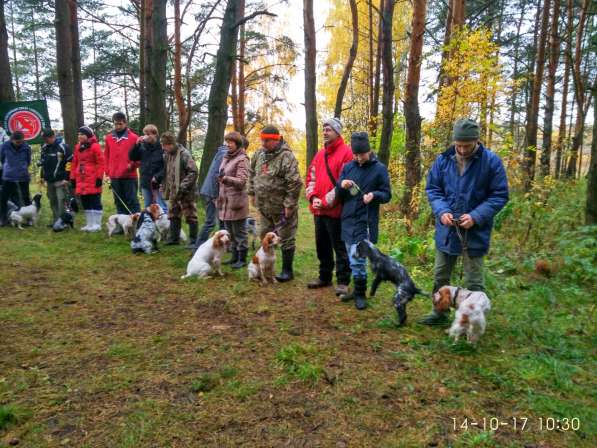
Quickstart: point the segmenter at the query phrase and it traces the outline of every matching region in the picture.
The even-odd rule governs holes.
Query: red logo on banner
[[[40,133],[42,129],[42,119],[36,112],[30,109],[23,108],[19,108],[9,112],[7,119],[8,129],[10,133],[17,131],[23,132],[25,140],[31,140],[37,137]]]

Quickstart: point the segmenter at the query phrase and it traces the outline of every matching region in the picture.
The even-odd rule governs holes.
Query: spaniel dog
[[[371,269],[375,276],[371,288],[370,297],[374,296],[378,287],[382,281],[390,281],[395,285],[396,289],[394,296],[394,304],[398,315],[399,325],[403,325],[407,318],[406,307],[407,303],[413,299],[416,294],[425,294],[415,284],[403,265],[399,263],[391,257],[382,253],[374,244],[367,240],[357,243],[356,257],[361,258],[368,258],[371,262]]]
[[[485,331],[486,325],[486,319],[485,315],[491,308],[490,301],[486,294],[481,291],[470,291],[462,288],[451,286],[442,286],[433,296],[433,303],[434,307],[437,312],[447,312],[451,307],[456,309],[456,317],[447,333],[457,341],[462,334],[466,334],[468,343],[476,343]]]
[[[130,215],[124,214],[115,214],[110,216],[107,223],[108,233],[108,237],[110,237],[116,233],[118,229],[122,229],[122,231],[127,239],[131,240],[134,236],[134,231],[140,216],[140,213],[135,213]]]
[[[135,254],[143,253],[150,254],[158,251],[157,240],[157,230],[155,222],[158,217],[158,211],[155,207],[149,206],[146,210],[140,213],[137,224],[135,236],[131,243],[132,252]]]
[[[248,266],[248,276],[249,280],[256,280],[260,281],[262,286],[266,285],[269,280],[272,283],[277,283],[274,273],[276,257],[275,247],[279,245],[281,240],[277,234],[273,232],[268,232],[263,239],[261,247],[257,252]]]
[[[216,272],[221,276],[223,276],[221,265],[222,258],[226,252],[230,239],[230,233],[225,230],[219,230],[209,239],[202,244],[195,252],[192,258],[189,262],[187,266],[186,274],[181,277],[183,279],[193,276],[197,276],[200,278],[205,278],[209,277],[211,273]]]
[[[40,214],[42,193],[37,193],[33,196],[31,205],[21,207],[8,213],[8,220],[12,225],[21,229],[23,224],[37,226]]]

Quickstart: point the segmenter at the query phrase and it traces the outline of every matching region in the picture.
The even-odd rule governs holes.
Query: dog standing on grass
[[[8,216],[9,221],[12,225],[21,229],[23,224],[36,226],[39,220],[41,208],[41,203],[42,193],[37,193],[33,196],[31,205],[21,207],[18,209],[10,212]]]
[[[453,286],[442,286],[433,296],[433,304],[436,311],[442,313],[446,313],[452,308],[456,308],[456,317],[447,333],[457,341],[462,334],[466,334],[468,343],[476,343],[484,333],[486,328],[486,314],[491,308],[490,300],[484,292],[480,291],[471,291],[461,288]]]

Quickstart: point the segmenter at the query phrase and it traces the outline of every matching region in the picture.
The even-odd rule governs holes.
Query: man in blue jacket
[[[354,132],[351,137],[351,148],[354,156],[354,160],[346,164],[343,168],[336,186],[336,195],[343,204],[341,219],[341,237],[346,246],[354,284],[353,293],[341,296],[341,301],[355,300],[356,309],[362,310],[366,308],[367,271],[366,258],[356,257],[356,247],[359,242],[367,239],[374,243],[378,241],[379,205],[388,202],[391,198],[391,187],[387,169],[375,156],[371,151],[367,132]]]
[[[494,216],[504,207],[508,200],[508,184],[505,169],[500,158],[484,146],[479,140],[479,125],[471,119],[460,119],[454,125],[453,132],[454,144],[437,158],[428,174],[426,192],[436,219],[436,230],[435,234],[436,254],[434,270],[434,292],[444,285],[449,285],[452,273],[459,255],[463,255],[464,287],[470,290],[483,291],[484,287],[483,267],[484,257],[488,252]],[[440,325],[448,323],[448,314],[434,312],[418,322],[429,325]]]
[[[0,194],[0,226],[5,226],[7,222],[7,203],[10,197],[18,198],[18,207],[26,206],[31,204],[29,189],[30,176],[29,173],[29,166],[31,163],[31,148],[24,140],[24,134],[20,131],[16,131],[12,133],[10,140],[4,143],[0,148],[0,163],[3,167],[2,174],[2,190]]]

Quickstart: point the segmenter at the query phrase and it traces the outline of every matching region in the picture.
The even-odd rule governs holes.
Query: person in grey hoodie
[[[26,206],[31,204],[29,185],[30,180],[29,167],[31,163],[31,147],[24,140],[24,134],[20,131],[16,131],[12,133],[10,140],[4,143],[0,148],[0,163],[2,166],[2,190],[0,193],[0,226],[5,226],[7,222],[7,203],[10,197],[18,198],[18,207]]]
[[[219,195],[219,182],[218,178],[219,174],[220,166],[224,156],[228,151],[228,147],[224,144],[218,148],[211,163],[206,177],[199,191],[199,193],[205,208],[205,220],[201,229],[195,242],[190,244],[188,247],[194,251],[202,244],[209,239],[209,235],[218,222],[216,201]]]

